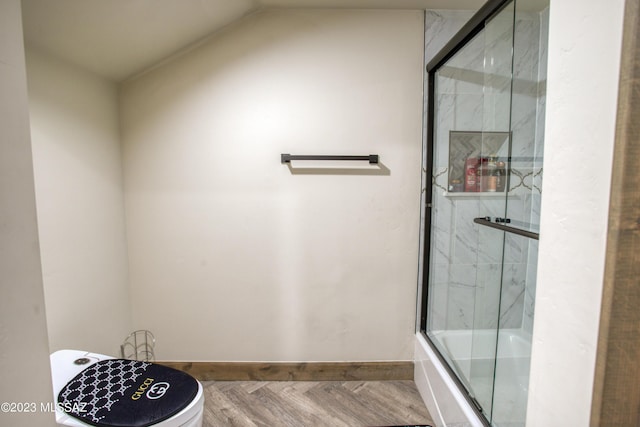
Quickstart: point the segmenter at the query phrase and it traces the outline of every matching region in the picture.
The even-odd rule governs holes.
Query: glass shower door
[[[505,216],[509,230],[504,233],[504,250],[500,299],[499,328],[492,414],[491,423],[496,426],[525,426],[533,321],[535,306],[536,272],[538,253],[538,240],[542,187],[546,85],[546,53],[548,8],[538,13],[522,10],[526,2],[518,0],[515,11],[514,52],[510,123],[511,134],[509,187]]]
[[[484,39],[483,72],[482,143],[479,155],[479,213],[473,220],[477,234],[474,326],[471,333],[471,370],[470,382],[477,402],[489,420],[493,418],[494,390],[499,335],[502,280],[504,259],[505,234],[495,228],[478,226],[476,218],[490,218],[494,221],[506,218],[508,186],[506,172],[510,170],[511,144],[511,116],[514,18],[515,6],[513,1],[486,23],[483,31]]]
[[[476,408],[493,426],[516,426],[525,424],[537,260],[538,217],[540,210],[544,125],[546,26],[548,11],[519,11],[525,0],[504,3],[499,10],[484,20],[483,24],[430,71],[429,163],[427,168],[432,180],[428,198],[428,272],[425,276],[425,318],[422,328],[430,342],[446,362]]]
[[[491,419],[498,338],[500,297],[504,242],[503,234],[493,229],[479,226],[474,220],[479,217],[504,218],[506,210],[510,147],[511,86],[514,8],[512,3],[489,19],[482,30],[435,73],[435,104],[433,157],[431,257],[429,271],[427,335],[455,372],[476,406],[481,409],[486,418]]]

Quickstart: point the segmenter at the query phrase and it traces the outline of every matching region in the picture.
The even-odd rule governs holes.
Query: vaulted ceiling
[[[27,46],[43,51],[94,72],[114,81],[121,81],[150,67],[186,47],[255,11],[266,8],[351,8],[386,9],[479,9],[485,0],[22,0],[24,33]]]

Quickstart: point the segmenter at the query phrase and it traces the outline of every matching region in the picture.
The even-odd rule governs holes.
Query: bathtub
[[[460,427],[478,427],[486,425],[469,404],[467,399],[422,334],[418,332],[416,341],[414,378],[421,395],[437,426]],[[523,425],[526,411],[530,357],[530,337],[520,330],[501,330],[498,336],[498,350],[495,374],[495,394],[493,412],[493,424],[497,426],[504,425],[514,426]],[[472,371],[476,373],[476,384],[486,381],[486,387],[493,387],[493,354],[495,350],[495,330],[481,331],[458,330],[432,333],[448,351],[457,370],[468,377]],[[477,372],[487,372],[487,378],[478,378]],[[472,341],[474,344],[473,351],[474,359],[470,358]],[[472,340],[472,332],[478,339]]]

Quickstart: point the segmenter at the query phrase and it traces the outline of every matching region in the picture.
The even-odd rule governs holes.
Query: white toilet
[[[184,372],[152,363],[113,358],[108,356],[75,350],[60,350],[50,355],[57,424],[66,426],[131,427],[202,427],[204,400],[202,385],[196,380]]]

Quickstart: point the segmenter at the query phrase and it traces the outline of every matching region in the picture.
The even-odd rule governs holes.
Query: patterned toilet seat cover
[[[198,391],[198,382],[191,376],[183,372],[156,364],[132,360],[116,359],[109,359],[100,361],[88,367],[66,384],[57,397],[58,408],[70,415],[90,425],[102,427],[146,427],[160,422],[178,413],[192,402]]]

